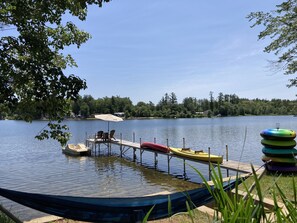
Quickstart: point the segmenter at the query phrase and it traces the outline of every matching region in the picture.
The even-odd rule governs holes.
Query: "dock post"
[[[135,132],[133,132],[132,141],[134,144],[135,140]]]
[[[170,174],[170,158],[168,153],[167,157],[168,167],[168,174]]]
[[[94,136],[94,145],[93,143],[92,148],[95,152],[95,157],[96,155],[96,133]]]
[[[87,148],[88,146],[88,141],[87,138],[88,140],[87,133],[87,132],[85,132],[85,144]]]
[[[110,147],[110,143],[108,141],[107,144],[108,156],[112,155],[110,153],[111,150]]]
[[[186,161],[187,160],[183,159],[183,169],[184,171],[183,176],[185,180],[187,178],[186,171]]]
[[[156,137],[154,137],[154,143],[156,143]]]
[[[123,155],[123,151],[122,140],[122,133],[120,133],[120,155],[121,159]]]
[[[135,162],[137,157],[136,156],[136,148],[133,148],[133,162]]]
[[[185,148],[185,138],[183,136],[183,148]]]
[[[208,162],[209,168],[209,180],[211,180],[211,168],[210,163],[211,165],[210,160],[210,147],[208,147],[208,152],[209,164]]]
[[[226,161],[228,161],[228,145],[226,145]],[[227,169],[227,177],[229,177],[229,169]]]
[[[154,166],[156,170],[158,162],[157,156],[158,158],[158,154],[156,151],[154,154]]]
[[[140,148],[140,163],[142,166],[142,155],[144,151],[144,150],[141,149],[141,147]],[[141,137],[140,139],[140,145],[141,145]]]
[[[144,151],[145,150],[140,148],[140,163],[142,166],[142,155]]]

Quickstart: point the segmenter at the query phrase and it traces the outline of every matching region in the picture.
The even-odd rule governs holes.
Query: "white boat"
[[[90,155],[91,153],[91,152],[90,148],[86,147],[84,144],[80,143],[76,145],[74,144],[67,144],[63,149],[62,147],[62,152],[65,154],[75,156],[83,156]]]

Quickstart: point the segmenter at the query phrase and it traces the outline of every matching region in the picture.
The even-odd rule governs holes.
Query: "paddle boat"
[[[84,144],[80,143],[76,145],[74,144],[67,144],[63,149],[62,147],[62,152],[65,154],[73,156],[83,156],[90,155],[91,153],[91,149],[85,146]]]
[[[150,142],[144,142],[141,144],[141,148],[149,149],[151,150],[155,150],[160,152],[169,153],[170,151],[169,147],[164,145]]]
[[[196,151],[189,148],[174,148],[170,147],[170,151],[174,154],[178,156],[184,157],[192,159],[197,160],[208,162],[217,163],[221,164],[223,161],[223,156],[220,156],[206,153],[201,150],[200,151]]]

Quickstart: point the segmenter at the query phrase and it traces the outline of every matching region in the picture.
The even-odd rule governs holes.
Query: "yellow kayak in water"
[[[183,157],[208,162],[219,163],[220,165],[223,161],[223,156],[214,155],[201,151],[196,151],[189,148],[176,148],[170,147],[170,151],[176,155]]]

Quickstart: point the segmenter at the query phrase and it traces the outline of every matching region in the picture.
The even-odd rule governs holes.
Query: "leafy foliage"
[[[88,5],[95,4],[101,7],[103,2],[109,2],[109,0],[74,0],[62,1],[58,0],[48,1],[20,0],[0,1],[0,27],[2,36],[0,40],[0,96],[1,112],[9,110],[13,112],[18,111],[23,112],[18,115],[23,119],[30,122],[33,118],[32,113],[23,111],[33,111],[50,120],[58,120],[58,126],[62,119],[70,113],[68,100],[77,100],[79,91],[86,88],[86,82],[73,74],[66,74],[64,70],[69,66],[76,66],[74,59],[69,55],[63,55],[62,51],[66,47],[75,44],[78,48],[90,38],[89,34],[78,29],[75,24],[69,21],[63,22],[63,16],[65,13],[69,14],[81,20],[86,20]],[[44,131],[37,137],[40,139],[51,137],[64,144],[69,134],[63,131],[65,128],[60,128],[55,125],[49,124],[50,131]],[[7,32],[12,29],[15,32]]]
[[[109,97],[95,99],[89,95],[82,97],[75,102],[72,107],[74,114],[84,117],[88,117],[95,113],[107,113],[124,112],[126,118],[135,117],[151,117],[174,118],[187,118],[211,116],[227,116],[250,115],[292,115],[296,113],[297,109],[297,101],[284,100],[278,99],[267,100],[259,99],[251,99],[240,98],[234,94],[226,94],[220,93],[216,100],[213,96],[212,102],[213,110],[211,112],[210,104],[210,100],[206,99],[199,99],[192,97],[184,98],[180,104],[175,100],[170,100],[169,94],[166,94],[157,105],[151,102],[147,103],[143,102],[139,102],[134,106],[129,98],[112,97],[108,98]],[[169,97],[166,99],[166,95]]]
[[[285,74],[292,74],[296,73],[297,69],[297,0],[287,0],[281,4],[276,6],[276,10],[268,12],[253,12],[249,14],[247,18],[251,21],[254,21],[253,27],[260,25],[264,25],[265,29],[259,33],[258,38],[261,39],[265,39],[266,37],[270,37],[271,43],[265,47],[264,52],[268,53],[273,52],[279,57],[274,63],[279,69],[283,69]],[[290,80],[289,87],[293,86],[297,86],[297,78],[295,78]]]
[[[207,99],[199,99],[192,97],[188,97],[183,99],[182,103],[174,102],[168,99],[168,102],[164,101],[164,96],[157,105],[151,102],[147,103],[143,102],[139,102],[135,105],[133,105],[131,100],[126,97],[122,98],[118,96],[109,98],[107,97],[95,99],[91,95],[86,95],[68,103],[72,115],[69,117],[88,118],[97,113],[113,113],[122,112],[125,116],[125,118],[138,117],[150,117],[173,118],[192,118],[196,117],[227,116],[261,115],[296,115],[297,107],[297,100],[288,100],[274,99],[270,100],[258,99],[251,99],[240,98],[234,94],[227,94],[219,93],[219,94],[216,100],[213,96],[213,111],[210,110],[210,101]],[[17,110],[13,113],[8,110],[0,112],[0,118],[3,117],[15,119],[21,119],[26,113],[36,119],[42,118],[42,114],[36,110],[23,108],[22,110]]]

